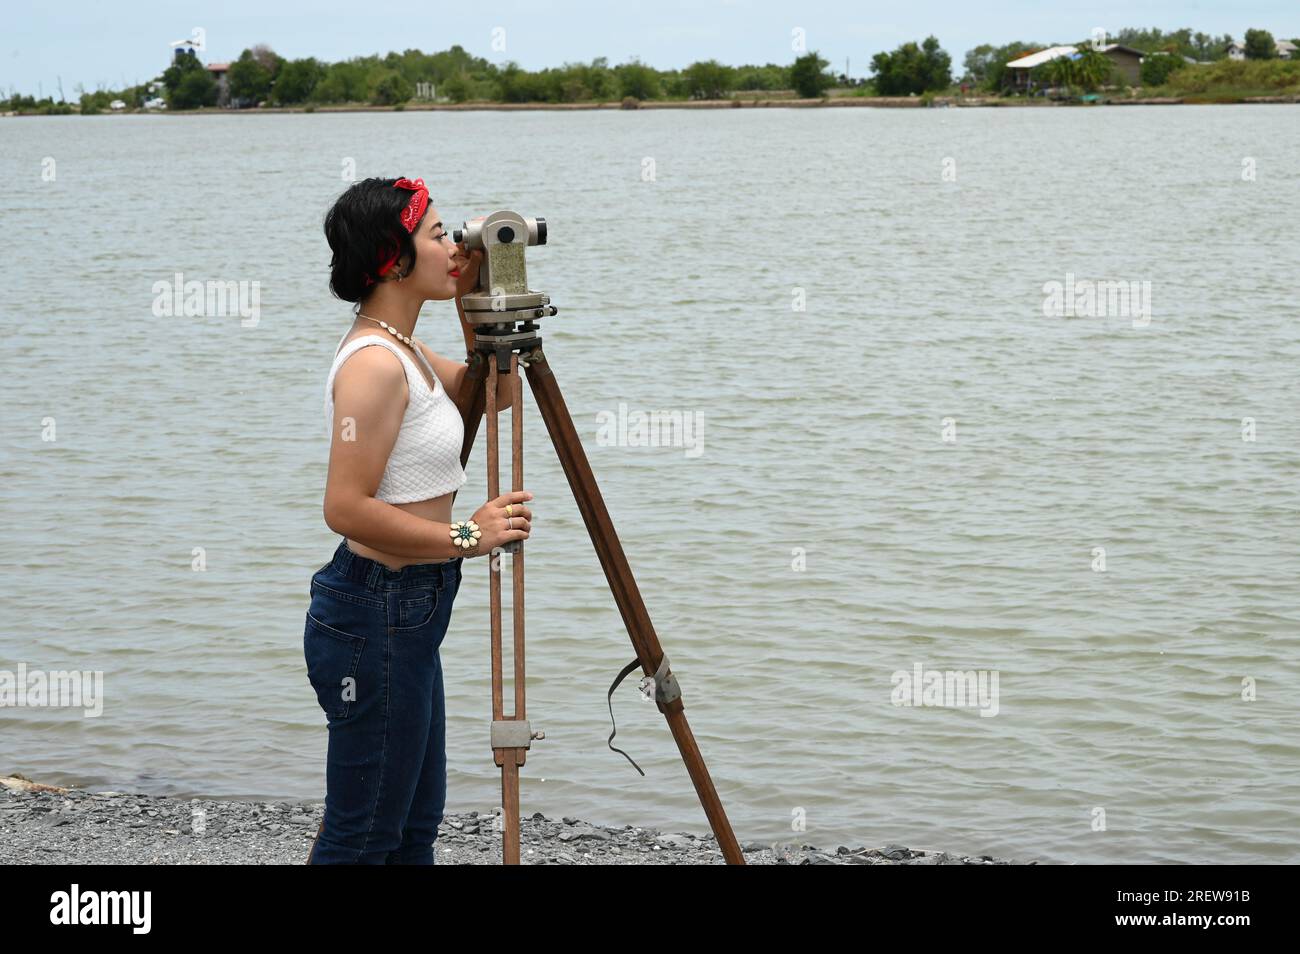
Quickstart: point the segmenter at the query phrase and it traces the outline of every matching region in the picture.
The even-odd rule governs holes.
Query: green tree
[[[830,64],[814,51],[797,58],[791,68],[791,84],[798,95],[803,98],[820,98],[827,87],[832,85],[833,80],[824,70]]]
[[[951,66],[951,57],[946,51],[942,50],[936,37],[930,35],[921,45],[924,67],[923,74],[925,86],[925,90],[943,90],[952,85]]]
[[[1073,82],[1074,78],[1073,63],[1068,56],[1059,56],[1032,67],[1031,76],[1036,85],[1051,88],[1068,88]]]
[[[1153,28],[1148,29],[1124,28],[1114,37],[1113,41],[1147,53],[1158,52],[1174,52],[1187,55],[1195,55],[1196,50],[1194,37],[1190,27],[1169,31]]]
[[[87,92],[81,91],[79,95],[79,110],[82,115],[94,115],[111,108],[110,104],[113,99],[118,97],[110,91],[98,90],[94,92]]]
[[[441,93],[455,103],[460,103],[468,100],[470,90],[468,81],[463,73],[457,73],[447,78],[440,87]]]
[[[783,90],[793,88],[792,66],[783,66],[775,64],[768,64],[763,66],[747,65],[736,67],[733,71],[733,90]]]
[[[683,75],[690,99],[722,99],[732,87],[730,70],[715,59],[705,61],[697,61],[686,68]]]
[[[1089,92],[1108,84],[1114,71],[1114,63],[1107,55],[1089,43],[1085,43],[1077,45],[1077,51],[1070,60],[1072,64],[1071,77],[1073,83],[1068,85],[1076,85]]]
[[[311,97],[315,102],[329,103],[364,102],[367,98],[367,71],[363,65],[354,61],[333,63],[327,68],[324,76],[315,86]]]
[[[373,78],[372,85],[371,102],[380,105],[394,105],[407,102],[414,95],[414,87],[397,69],[386,69]]]
[[[620,95],[625,97],[630,96],[640,100],[648,100],[658,97],[660,88],[658,75],[654,69],[634,59],[630,62],[616,67],[614,71]]]
[[[252,58],[268,72],[273,82],[278,78],[279,72],[286,61],[265,44],[255,44],[250,50]]]
[[[588,64],[565,64],[565,70],[570,74],[570,78],[578,81],[582,88],[579,99],[588,99],[603,100],[611,98],[616,93],[616,81],[614,73],[609,69],[607,57],[597,57]]]
[[[227,86],[229,95],[234,105],[254,105],[268,97],[271,87],[272,78],[271,73],[263,64],[256,59],[250,50],[244,49],[238,60],[231,64],[227,73]]]
[[[167,98],[169,109],[191,109],[215,105],[218,97],[218,88],[216,82],[206,68],[185,70],[176,88]]]
[[[1212,37],[1202,32],[1196,32],[1193,38],[1193,53],[1189,54],[1193,56],[1199,61],[1205,61],[1209,59],[1212,41]]]
[[[963,79],[981,86],[986,84],[993,64],[995,52],[997,48],[990,44],[981,44],[968,51],[963,61],[964,74]]]
[[[316,59],[310,58],[288,61],[282,65],[272,91],[274,101],[283,104],[296,104],[306,102],[311,96],[324,74],[324,69]]]
[[[570,74],[558,79],[558,86],[553,85],[547,90],[546,101],[555,102],[575,103],[590,99],[590,91],[578,76]]]
[[[1172,53],[1152,53],[1143,58],[1140,68],[1140,81],[1145,86],[1160,86],[1165,84],[1171,74],[1187,63],[1180,55]]]
[[[1277,57],[1276,45],[1272,35],[1268,30],[1249,29],[1245,32],[1244,43],[1246,59],[1272,59]]]
[[[1002,46],[982,45],[968,51],[964,61],[965,76],[972,82],[978,86],[987,90],[999,90],[1006,81],[1006,63],[1028,53],[1042,49],[1042,45],[1017,41]]]
[[[894,96],[946,89],[951,85],[951,58],[940,46],[936,37],[930,36],[919,46],[914,42],[904,43],[891,53],[877,53],[872,59],[872,68],[876,90],[880,95]]]
[[[536,74],[525,71],[512,60],[500,70],[496,78],[497,96],[499,101],[513,103],[535,102],[548,100],[546,71]]]
[[[1077,45],[1075,53],[1056,57],[1034,68],[1032,74],[1040,84],[1069,91],[1077,87],[1085,91],[1093,91],[1108,83],[1113,78],[1114,64],[1105,54],[1088,43]]]
[[[1147,29],[1123,28],[1113,38],[1115,42],[1132,47],[1145,53],[1168,52],[1193,57],[1200,61],[1210,61],[1225,58],[1232,39],[1228,34],[1217,38],[1202,32],[1193,32],[1189,27],[1166,32],[1156,28]]]
[[[178,89],[182,80],[186,74],[192,71],[207,73],[206,67],[200,62],[192,50],[183,50],[163,72],[162,77],[166,93],[170,96]]]

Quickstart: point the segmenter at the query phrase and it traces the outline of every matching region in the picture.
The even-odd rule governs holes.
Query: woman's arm
[[[473,325],[466,319],[461,297],[456,295],[455,302],[465,341],[467,354],[474,352],[474,341],[475,335]],[[496,395],[498,413],[513,405],[513,395],[508,385],[509,377],[505,375],[498,375],[498,383]],[[458,389],[468,366],[462,362],[459,366],[459,374],[457,381]],[[458,390],[449,393],[456,394]]]
[[[323,510],[325,521],[331,530],[375,549],[406,557],[421,557],[430,561],[454,558],[464,552],[452,542],[449,524],[424,519],[374,497],[398,435],[409,398],[404,366],[387,348],[374,346],[362,348],[348,359],[336,373],[334,385],[334,422]]]

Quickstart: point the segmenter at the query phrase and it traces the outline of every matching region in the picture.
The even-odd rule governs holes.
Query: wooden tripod
[[[654,680],[656,705],[664,714],[726,863],[746,864],[687,720],[679,689],[657,637],[573,423],[532,322],[525,322],[521,328],[494,334],[481,326],[467,360],[468,370],[455,402],[466,423],[460,464],[468,462],[480,419],[487,411],[487,498],[500,496],[496,390],[497,373],[510,376],[512,443],[512,490],[523,490],[522,417],[522,381],[517,367],[523,363],[532,390],[644,674]],[[489,556],[492,672],[492,709],[491,742],[495,761],[502,769],[503,864],[518,864],[520,848],[519,770],[533,739],[545,738],[543,733],[532,731],[526,715],[525,690],[523,540],[502,548],[512,553],[514,683],[514,712],[508,716],[503,710],[500,561]]]

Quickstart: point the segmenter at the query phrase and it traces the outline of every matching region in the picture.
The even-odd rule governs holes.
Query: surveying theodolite
[[[468,462],[481,417],[487,416],[487,499],[500,496],[496,375],[508,375],[511,396],[511,489],[523,489],[522,416],[522,381],[517,368],[522,365],[637,656],[616,678],[609,694],[638,665],[643,671],[642,689],[647,695],[652,684],[657,707],[664,714],[726,863],[745,864],[744,859],[684,713],[680,690],[657,637],[537,332],[537,320],[557,313],[548,296],[528,288],[525,247],[548,243],[545,218],[526,218],[513,211],[499,210],[452,231],[453,240],[468,250],[483,250],[477,290],[461,297],[465,319],[475,327],[474,347],[467,357],[468,370],[455,402],[466,423],[460,464]],[[491,749],[502,772],[503,863],[518,864],[520,847],[519,770],[534,739],[544,739],[544,733],[532,729],[526,713],[524,631],[524,541],[515,541],[499,549],[511,554],[512,589],[514,712],[506,715],[503,703],[501,569],[495,554],[488,560],[492,679]]]

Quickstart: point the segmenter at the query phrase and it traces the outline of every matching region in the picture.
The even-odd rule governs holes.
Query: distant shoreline
[[[841,96],[822,99],[795,99],[791,98],[672,101],[642,101],[630,108],[620,102],[578,103],[407,103],[400,107],[359,104],[276,106],[236,109],[213,107],[189,110],[144,110],[102,111],[91,115],[237,115],[347,113],[503,111],[547,111],[701,109],[809,108],[1033,108],[1098,106],[1299,104],[1300,95],[1246,96],[1235,99],[1203,99],[1180,97],[1103,98],[1092,104],[1068,100],[1018,99],[979,96],[889,97]],[[61,114],[4,112],[0,118],[20,118],[53,115],[83,115],[77,112]]]

